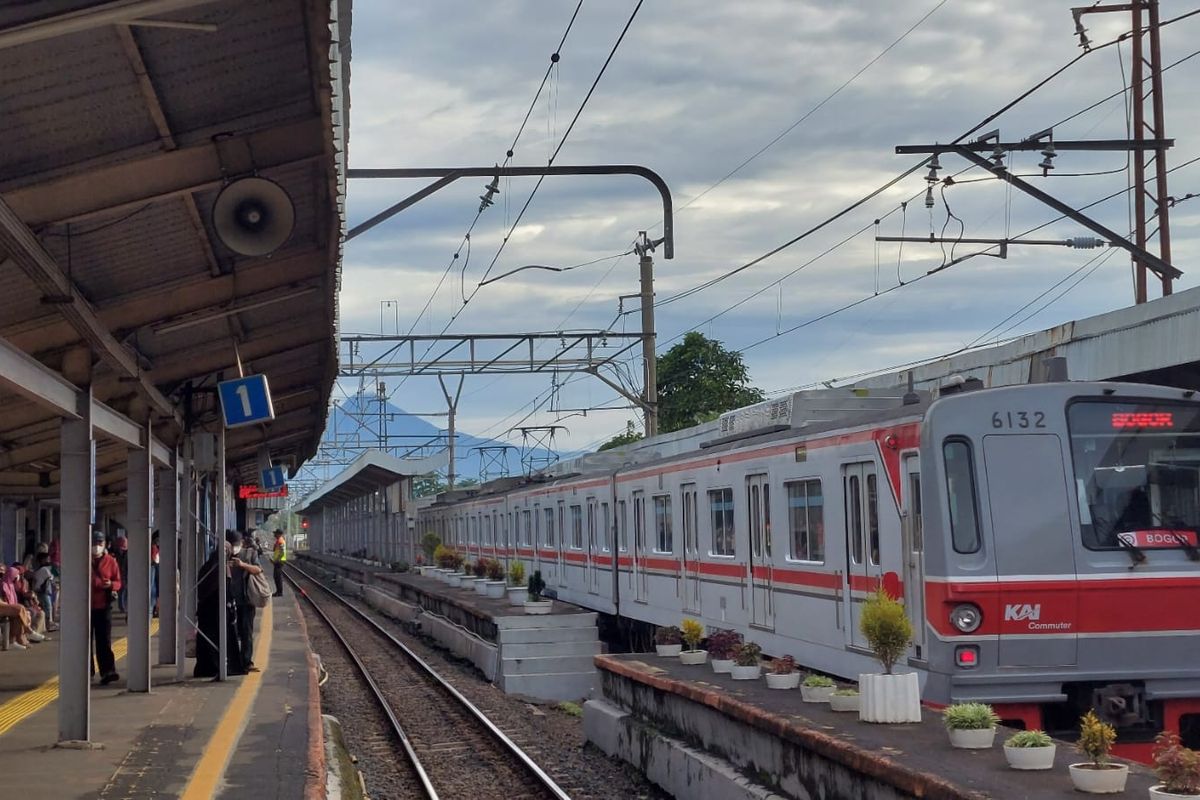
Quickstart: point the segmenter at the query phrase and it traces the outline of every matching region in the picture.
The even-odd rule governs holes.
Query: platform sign
[[[251,486],[243,485],[238,487],[238,498],[244,500],[251,500],[277,498],[284,498],[288,497],[288,489],[286,485],[274,490],[267,491],[257,486]]]
[[[266,374],[259,374],[232,380],[220,382],[217,387],[226,429],[272,421],[275,416]]]
[[[260,485],[265,490],[274,490],[280,488],[285,485],[285,475],[283,466],[273,466],[260,472]]]

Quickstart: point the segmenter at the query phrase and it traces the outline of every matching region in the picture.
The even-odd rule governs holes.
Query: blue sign
[[[268,422],[274,419],[275,415],[266,375],[259,374],[222,382],[217,386],[226,429]]]
[[[260,484],[262,489],[267,490],[275,490],[283,487],[285,483],[285,475],[283,466],[273,466],[260,472]]]

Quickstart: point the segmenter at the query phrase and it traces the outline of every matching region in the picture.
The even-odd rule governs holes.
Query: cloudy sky
[[[908,169],[918,158],[894,155],[894,145],[953,140],[1080,53],[1068,2],[1040,0],[742,0],[646,0],[555,163],[635,163],[655,169],[670,185],[677,209],[675,259],[656,256],[656,293],[660,301],[734,268],[793,238]],[[883,368],[1128,305],[1132,300],[1129,260],[1122,253],[1014,246],[1006,260],[980,256],[769,341],[774,334],[923,275],[944,262],[939,246],[875,244],[874,234],[919,236],[942,231],[948,216],[939,194],[932,214],[925,207],[923,170],[819,232],[725,282],[657,309],[660,350],[693,328],[744,352],[754,384],[769,392]],[[487,165],[503,161],[577,0],[355,0],[350,158],[352,167]],[[498,202],[479,217],[467,248],[460,244],[478,209],[483,180],[463,180],[347,245],[341,308],[344,332],[439,333],[455,314],[450,333],[638,328],[637,314],[618,316],[621,296],[637,292],[637,257],[613,258],[563,273],[529,270],[477,289],[535,179],[502,180]],[[531,264],[569,266],[625,252],[639,230],[660,231],[661,211],[655,192],[639,178],[549,178],[537,193],[490,275]],[[1054,125],[1056,139],[1124,138],[1127,112],[1121,96],[1075,117],[1075,113],[1122,88],[1130,57],[1128,44],[1095,51],[990,125],[1012,141]],[[543,165],[562,137],[637,0],[586,0],[515,149],[514,165]],[[515,424],[553,424],[566,414],[551,409],[549,376],[468,377],[460,407],[461,429],[498,437]],[[1026,196],[1010,193],[975,169],[944,194],[967,237],[1015,236],[1057,216]],[[1063,153],[1052,177],[1034,182],[1064,200],[1081,206],[1127,186],[1124,153]],[[1176,139],[1170,166],[1200,156],[1198,57],[1166,74],[1168,134]],[[561,449],[587,448],[620,430],[636,411],[610,410],[566,417]],[[1174,261],[1186,273],[1176,289],[1194,286],[1200,204],[1184,201],[1173,211]],[[409,181],[353,181],[348,199],[351,226],[419,187]],[[417,412],[445,407],[435,378],[388,381],[394,404]],[[554,409],[622,404],[617,395],[594,378],[572,379],[553,399]],[[1191,54],[1200,29],[1199,15],[1168,26],[1162,35],[1167,64]],[[1112,14],[1087,21],[1092,42],[1105,43],[1129,29],[1128,15]],[[1129,230],[1127,200],[1119,196],[1090,212],[1115,230]],[[1200,192],[1199,163],[1171,174],[1172,195]],[[1086,234],[1074,223],[1055,222],[1035,235],[1054,239]],[[932,10],[928,18],[832,98],[826,99]],[[1033,172],[1041,154],[1026,152],[1009,165],[1019,173]],[[1191,11],[1194,4],[1166,0],[1164,19]],[[945,156],[942,176],[966,169],[963,161]],[[793,126],[782,138],[724,180],[736,168]],[[635,358],[623,368],[640,377]]]

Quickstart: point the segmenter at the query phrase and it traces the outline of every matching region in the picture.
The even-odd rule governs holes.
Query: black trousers
[[[283,594],[283,563],[279,562],[274,562],[274,566],[273,575],[275,587],[275,592],[278,596]]]
[[[115,661],[111,645],[112,623],[112,614],[110,606],[103,609],[91,609],[91,627],[95,650],[96,661],[101,676],[104,677],[115,673]]]
[[[238,635],[241,645],[241,654],[243,670],[248,670],[253,664],[253,647],[256,607],[247,603],[238,607],[238,617],[237,621]]]

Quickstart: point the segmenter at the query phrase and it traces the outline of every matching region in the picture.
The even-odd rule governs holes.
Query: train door
[[[685,484],[682,488],[682,504],[684,541],[682,558],[683,592],[683,608],[697,615],[701,614],[701,582],[696,491],[695,484]]]
[[[565,551],[568,546],[568,531],[566,525],[566,518],[565,501],[559,500],[558,505],[558,534],[556,552],[556,571],[559,581],[559,586],[567,586],[567,579],[565,564]]]
[[[880,576],[879,557],[878,476],[873,461],[843,465],[843,494],[845,507],[846,555],[846,582],[844,590],[844,601],[849,632],[849,643],[853,646],[867,648],[867,643],[860,629],[861,606],[864,595],[877,587]]]
[[[645,512],[645,496],[643,491],[633,492],[633,523],[634,535],[632,564],[635,596],[635,601],[646,602],[647,598],[647,580],[644,561],[646,557]]]
[[[595,559],[598,553],[596,532],[597,518],[597,504],[595,498],[587,498],[586,503],[586,523],[585,562],[585,584],[588,592],[597,593],[597,583]]]
[[[914,657],[923,660],[926,634],[924,590],[923,524],[921,501],[921,479],[919,457],[914,454],[904,458],[902,476],[903,549],[905,605],[912,625]]]
[[[752,611],[751,625],[773,629],[774,625],[772,551],[770,509],[770,487],[767,474],[759,474],[746,477],[750,541],[749,578]]]
[[[555,510],[549,503],[542,511],[544,518],[544,551],[539,552],[539,562],[543,571],[543,578],[549,586],[557,582],[557,569],[555,519]]]

